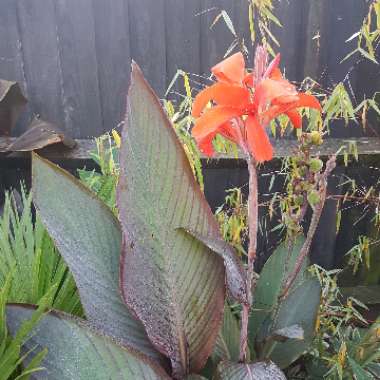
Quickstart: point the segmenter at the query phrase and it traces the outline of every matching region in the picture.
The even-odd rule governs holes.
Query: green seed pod
[[[320,196],[317,190],[312,190],[308,193],[307,197],[308,203],[309,201],[310,206],[314,207],[315,206],[320,202]]]
[[[312,131],[310,134],[310,140],[312,144],[317,145],[321,145],[323,143],[323,139],[321,133],[317,131]]]
[[[294,199],[294,204],[298,206],[302,206],[304,201],[304,197],[301,195],[297,195],[299,196],[295,196]]]
[[[312,158],[309,163],[310,170],[314,173],[315,173],[319,172],[322,168],[323,167],[323,163],[322,160],[316,158]]]

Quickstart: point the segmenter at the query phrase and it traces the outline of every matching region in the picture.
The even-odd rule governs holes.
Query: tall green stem
[[[256,258],[257,244],[258,218],[258,182],[256,162],[252,156],[248,154],[247,161],[249,176],[249,187],[248,210],[249,240],[247,275],[247,282],[248,304],[243,305],[241,326],[240,349],[240,362],[247,362],[248,325],[250,308],[252,304],[252,283],[254,272],[254,263]]]

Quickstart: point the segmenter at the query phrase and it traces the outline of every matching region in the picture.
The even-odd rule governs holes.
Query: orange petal
[[[293,124],[294,128],[301,128],[302,126],[302,118],[300,114],[297,110],[291,110],[285,113],[288,117],[291,123]]]
[[[241,116],[241,112],[239,109],[230,107],[216,106],[204,112],[202,116],[197,119],[192,130],[192,135],[197,141],[201,141],[209,135],[217,132],[218,128],[228,121],[236,117]]]
[[[254,62],[254,75],[257,81],[261,81],[263,79],[266,69],[268,57],[268,53],[267,52],[263,46],[258,46],[256,49],[255,53]]]
[[[321,107],[319,102],[314,96],[302,93],[297,95],[296,100],[292,101],[287,101],[290,99],[287,97],[280,97],[273,100],[273,105],[266,111],[261,114],[260,118],[265,125],[275,118],[282,114],[287,114],[299,108],[312,108],[321,111]]]
[[[273,148],[266,133],[264,128],[259,122],[256,117],[249,116],[245,122],[246,128],[247,137],[248,145],[250,151],[254,157],[258,162],[270,161],[273,157]]]
[[[203,139],[199,141],[197,141],[197,144],[200,151],[204,154],[209,157],[211,157],[215,154],[213,144],[212,142],[215,136],[215,134],[210,134],[208,137]]]
[[[246,74],[244,78],[243,83],[247,86],[252,88],[254,87],[254,83],[255,81],[253,73],[248,73],[250,74]]]
[[[318,100],[315,96],[308,94],[302,93],[298,93],[296,99],[292,98],[292,99],[286,97],[279,97],[273,100],[273,104],[279,105],[283,105],[285,102],[289,108],[311,108],[316,109],[320,111],[322,110],[321,106]]]
[[[217,79],[223,82],[232,83],[236,83],[241,84],[244,78],[245,74],[245,62],[243,54],[240,52],[231,56],[214,66],[211,70]]]
[[[276,80],[267,78],[263,80],[256,88],[254,96],[254,101],[258,106],[260,108],[266,107],[268,105],[275,99],[281,97],[290,96],[294,96],[298,94],[296,90],[295,86],[286,80]]]
[[[217,134],[219,134],[231,141],[237,144],[239,143],[237,134],[231,123],[232,122],[226,122],[219,127],[217,131],[213,132],[199,140],[197,138],[196,140],[199,150],[207,156],[212,157],[215,153],[213,144],[213,140]]]
[[[238,135],[231,122],[230,121],[220,126],[220,127],[218,131],[219,134],[231,141],[237,144],[239,144],[239,139]]]
[[[271,72],[270,78],[276,80],[284,80],[284,78],[282,74],[280,69],[279,68],[275,68],[272,73]]]
[[[280,73],[282,79],[282,76],[280,71],[278,68],[280,63],[281,57],[280,53],[279,55],[278,53],[276,56],[271,62],[268,66],[265,72],[264,77],[265,78],[272,77],[273,79],[272,75],[278,76],[278,70]]]
[[[205,89],[196,95],[193,105],[192,111],[193,117],[198,117],[211,99],[219,105],[223,106],[236,107],[240,107],[244,108],[246,104],[250,102],[250,94],[248,90],[242,87],[220,82],[218,82],[213,85]]]

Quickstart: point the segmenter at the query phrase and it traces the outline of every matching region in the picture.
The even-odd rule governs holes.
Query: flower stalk
[[[247,362],[247,351],[248,331],[248,327],[250,307],[252,306],[254,286],[253,287],[254,269],[254,265],[256,257],[257,247],[258,217],[258,186],[257,165],[255,160],[251,155],[247,155],[247,162],[249,174],[249,188],[248,211],[249,241],[247,271],[247,284],[248,304],[243,306],[241,327],[240,348],[240,362]]]

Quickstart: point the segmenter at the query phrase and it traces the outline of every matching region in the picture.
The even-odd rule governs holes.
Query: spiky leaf
[[[170,379],[163,369],[143,355],[133,350],[124,348],[87,324],[83,321],[60,313],[51,312],[45,316],[33,330],[33,333],[25,344],[27,349],[38,348],[47,348],[47,354],[41,364],[47,370],[34,374],[33,379],[66,380],[92,380],[117,379],[124,380],[137,379],[156,380]],[[12,305],[7,307],[7,319],[11,335],[16,332],[24,320],[30,318],[33,312],[33,308],[19,305]]]
[[[204,245],[178,228],[188,227],[206,234],[219,228],[207,203],[195,180],[185,153],[158,99],[145,80],[138,66],[133,63],[131,84],[127,106],[127,119],[123,133],[120,160],[121,171],[118,188],[117,202],[123,231],[124,240],[121,264],[121,288],[125,302],[133,310],[143,323],[151,340],[158,350],[171,358],[175,378],[181,378],[189,372],[198,372],[211,354],[222,318],[225,294],[225,274],[223,260]]]
[[[251,364],[232,363],[226,362],[222,362],[219,364],[217,372],[219,380],[253,380],[251,379],[260,380],[286,380],[286,378],[282,371],[272,362],[268,361],[269,362],[258,362]]]
[[[123,344],[143,352],[152,357],[158,358],[157,353],[149,342],[142,324],[133,317],[121,298],[118,286],[119,268],[119,260],[121,249],[121,233],[119,224],[110,209],[104,204],[91,192],[75,178],[63,170],[33,153],[32,176],[33,196],[34,202],[41,219],[71,271],[77,285],[84,310],[88,319],[107,334],[123,342]]]

